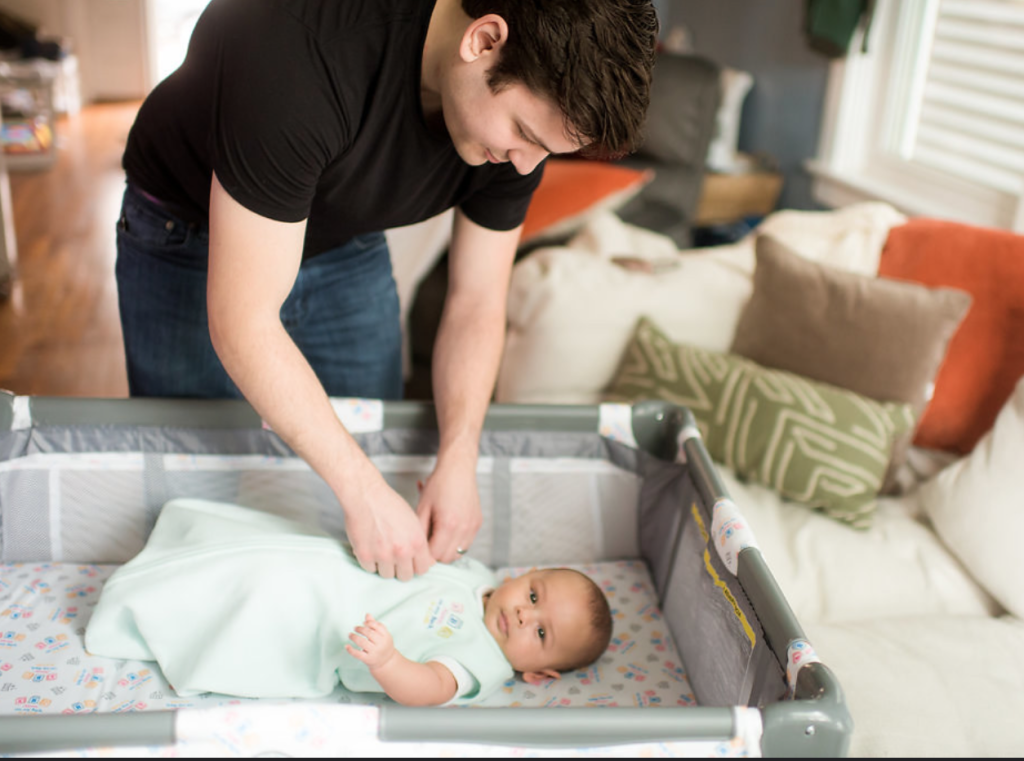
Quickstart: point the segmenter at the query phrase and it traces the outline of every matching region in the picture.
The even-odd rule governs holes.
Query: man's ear
[[[504,18],[496,14],[487,14],[471,21],[464,33],[459,48],[460,57],[467,63],[473,62],[482,56],[498,53],[508,37],[508,27]]]
[[[522,676],[525,682],[534,686],[538,686],[547,679],[561,679],[560,673],[551,669],[546,669],[541,671],[522,672]]]

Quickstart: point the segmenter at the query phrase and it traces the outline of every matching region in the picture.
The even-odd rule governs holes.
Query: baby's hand
[[[349,635],[349,639],[359,647],[357,648],[350,644],[346,645],[347,652],[366,664],[371,670],[382,667],[396,653],[392,637],[383,623],[375,620],[371,615],[367,614],[363,625],[356,627],[355,631]]]

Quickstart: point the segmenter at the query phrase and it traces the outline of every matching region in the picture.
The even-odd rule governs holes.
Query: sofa
[[[1017,479],[1024,461],[1024,237],[942,220],[908,218],[884,203],[864,203],[830,211],[776,211],[736,244],[680,250],[671,239],[606,213],[594,215],[567,244],[537,248],[515,265],[510,289],[508,334],[494,400],[503,403],[589,404],[663,398],[690,406],[725,485],[749,524],[761,551],[818,655],[837,675],[854,721],[850,756],[1023,756],[1024,745],[1024,557],[1016,542],[1024,533],[1024,488]],[[780,403],[822,408],[812,415],[774,410]],[[827,415],[854,421],[833,432]],[[777,421],[791,414],[800,423],[786,428]],[[775,427],[756,431],[767,414]]]

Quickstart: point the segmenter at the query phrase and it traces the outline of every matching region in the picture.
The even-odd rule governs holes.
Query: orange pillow
[[[915,219],[890,231],[880,260],[879,275],[919,282],[931,286],[949,286],[972,293],[973,304],[948,346],[946,356],[935,379],[934,395],[919,423],[913,442],[919,446],[967,453],[991,426],[1024,372],[1024,236],[998,230],[932,219]]]
[[[632,198],[653,178],[653,170],[637,170],[600,161],[563,158],[548,158],[541,182],[535,191],[525,218],[521,241],[526,242],[532,239],[570,234],[583,225],[590,214],[602,210],[615,210]]]

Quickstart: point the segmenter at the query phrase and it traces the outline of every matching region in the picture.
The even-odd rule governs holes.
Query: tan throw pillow
[[[762,234],[757,241],[753,292],[741,315],[730,351],[763,365],[843,388],[875,400],[909,403],[918,417],[927,405],[932,384],[946,353],[947,346],[971,305],[971,295],[952,288],[931,288],[910,282],[851,273],[805,259],[775,239]],[[884,490],[891,490],[895,470],[903,463],[911,438],[908,434],[896,442]]]

